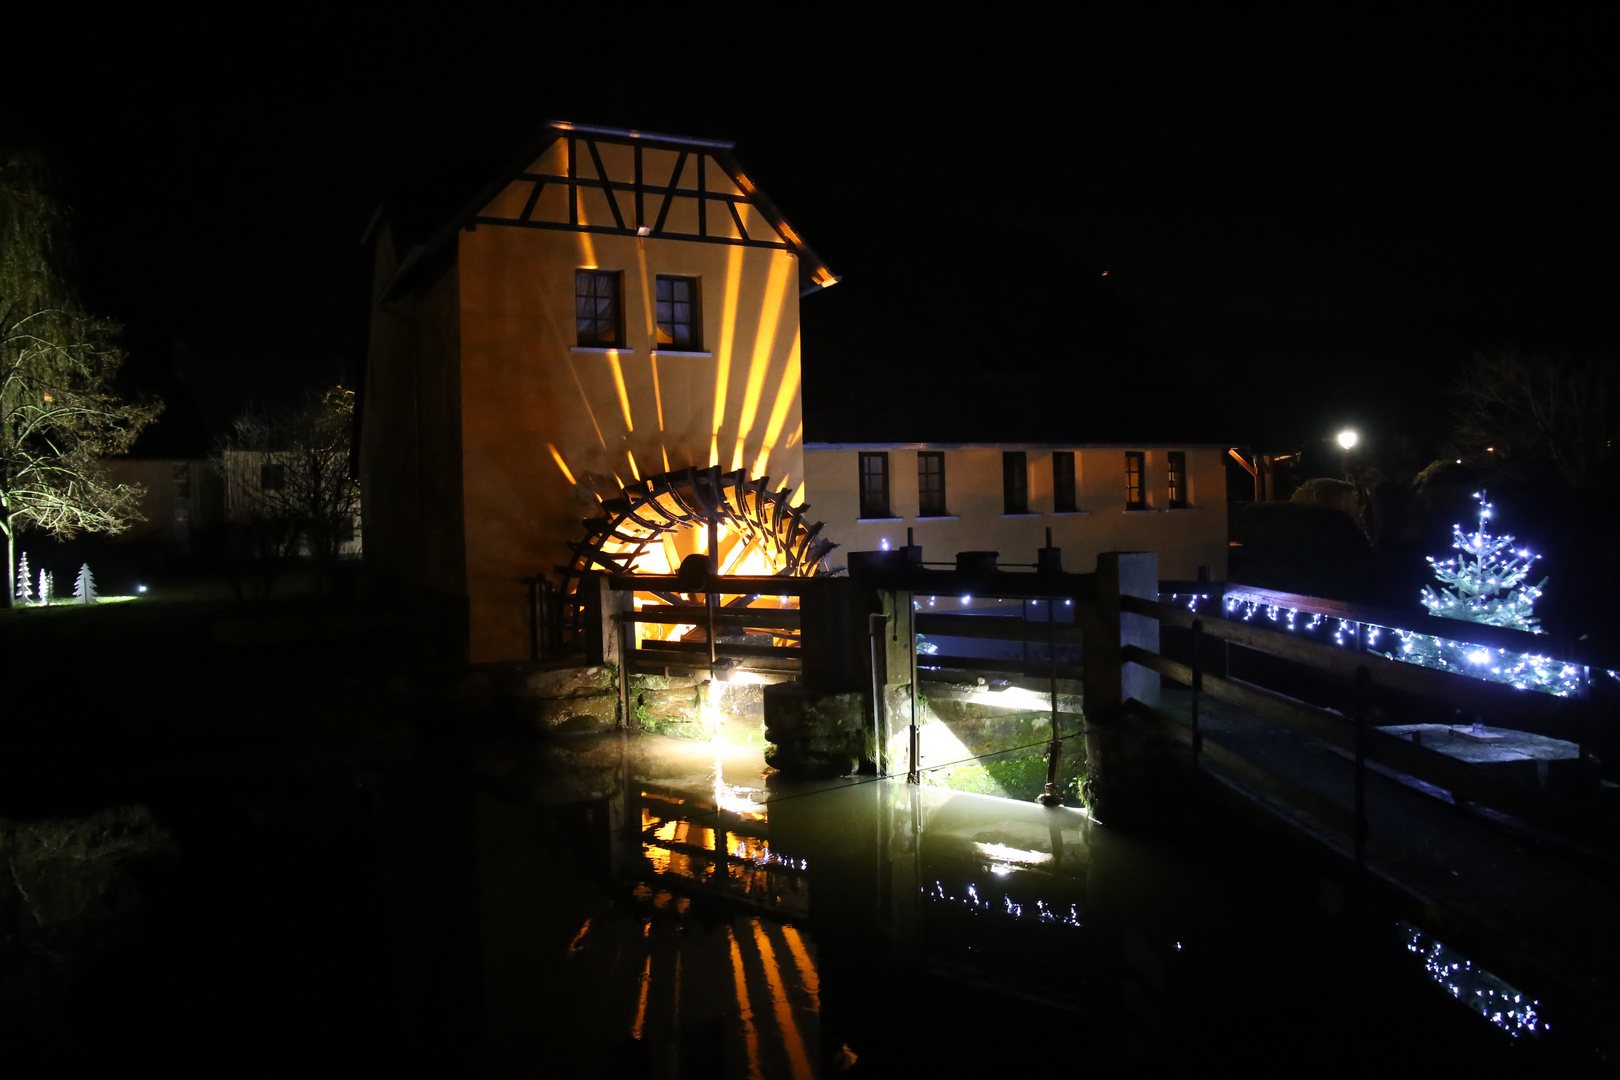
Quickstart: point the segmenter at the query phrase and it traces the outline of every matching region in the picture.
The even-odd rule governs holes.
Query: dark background
[[[809,438],[1203,438],[1283,449],[1357,423],[1370,438],[1442,429],[1445,389],[1469,353],[1498,346],[1588,348],[1613,342],[1615,137],[1609,21],[1501,17],[1092,20],[920,18],[894,27],[821,10],[781,24],[749,16],[566,18],[531,8],[459,17],[404,13],[346,25],[319,18],[27,22],[0,73],[0,143],[48,150],[76,214],[85,298],[126,325],[131,379],[216,424],[240,406],[357,374],[363,350],[366,263],[358,240],[378,202],[429,185],[471,193],[553,117],[733,139],[743,162],[845,281],[803,304]]]

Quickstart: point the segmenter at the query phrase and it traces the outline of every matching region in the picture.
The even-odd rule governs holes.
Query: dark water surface
[[[162,1069],[167,1076],[401,1075],[775,1077],[1003,1074],[1036,1066],[1105,1074],[1234,1066],[1289,1073],[1411,1068],[1604,1076],[1600,1052],[1562,1024],[1558,1002],[1508,984],[1395,914],[1365,907],[1298,853],[1209,815],[1160,840],[1120,836],[1078,812],[874,779],[793,786],[767,777],[757,750],[644,736],[442,747],[395,769],[170,782],[72,813],[4,815],[4,970],[0,972],[0,1073],[22,1076]]]

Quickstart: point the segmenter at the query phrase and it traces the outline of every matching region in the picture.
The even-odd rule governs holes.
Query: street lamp
[[[1347,428],[1338,433],[1337,440],[1340,446],[1347,452],[1351,449],[1358,443],[1358,434],[1352,429]]]

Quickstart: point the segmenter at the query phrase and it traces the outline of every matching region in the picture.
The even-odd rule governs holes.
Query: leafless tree
[[[139,517],[140,487],[111,481],[102,463],[105,458],[125,453],[162,408],[155,400],[127,401],[117,394],[114,383],[125,354],[115,343],[118,325],[83,312],[67,283],[69,266],[64,209],[48,195],[42,161],[35,155],[0,151],[0,529],[7,541],[7,579],[14,573],[16,541],[21,530],[35,528],[66,538],[81,532],[119,532]]]
[[[1511,349],[1476,355],[1466,367],[1456,391],[1458,402],[1454,438],[1464,456],[1512,479],[1547,479],[1576,490],[1591,490],[1612,484],[1616,437],[1620,435],[1620,366],[1611,354],[1526,354]]]
[[[349,470],[354,393],[336,386],[291,408],[276,410],[251,409],[239,417],[212,457],[212,467],[225,483],[227,519],[247,531],[265,592],[281,565],[301,552],[309,554],[323,580],[329,581],[346,544],[352,543],[360,510],[360,488]]]

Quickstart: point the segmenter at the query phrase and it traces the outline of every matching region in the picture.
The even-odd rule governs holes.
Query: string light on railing
[[[1481,491],[1473,494],[1479,505],[1478,524],[1472,533],[1465,533],[1460,525],[1453,525],[1453,548],[1461,554],[1444,560],[1428,558],[1441,589],[1426,585],[1420,596],[1431,615],[1539,634],[1544,633],[1532,608],[1542,595],[1545,578],[1538,584],[1528,584],[1528,575],[1539,557],[1526,548],[1514,548],[1512,535],[1493,535],[1484,529],[1494,510]],[[1530,653],[1519,654],[1402,629],[1400,649],[1383,655],[1432,668],[1458,672],[1562,697],[1574,693],[1587,681],[1583,667]]]

